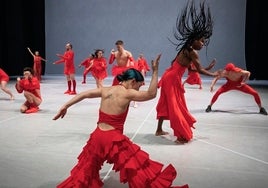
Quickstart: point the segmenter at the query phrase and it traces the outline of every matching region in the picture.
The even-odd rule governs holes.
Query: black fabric
[[[0,67],[4,69],[8,74],[10,76],[21,75],[24,67],[28,66],[33,67],[33,58],[27,49],[27,47],[30,47],[32,51],[39,51],[41,56],[45,58],[45,5],[44,0],[29,0],[25,1],[21,0],[3,0],[1,3],[0,14],[2,35],[1,36],[0,63]],[[43,74],[45,70],[45,65],[43,62]]]
[[[268,75],[264,69],[267,65],[265,56],[267,52],[265,45],[266,45],[268,31],[267,30],[267,26],[265,26],[266,21],[267,23],[268,13],[266,7],[262,1],[251,0],[247,0],[246,15],[245,39],[245,52],[246,64],[247,70],[251,72],[250,80],[268,80]]]

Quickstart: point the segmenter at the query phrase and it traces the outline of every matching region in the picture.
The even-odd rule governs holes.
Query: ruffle
[[[148,153],[142,151],[140,147],[132,142],[129,138],[117,131],[102,131],[98,129],[98,130],[92,133],[89,140],[78,157],[78,163],[71,171],[71,175],[67,179],[57,186],[57,188],[99,188],[104,185],[99,176],[99,172],[104,162],[107,161],[107,163],[113,164],[113,170],[120,173],[120,183],[128,183],[130,188],[167,188],[172,187],[172,182],[176,177],[177,173],[173,166],[170,164],[162,171],[164,165],[156,161],[151,160]],[[188,188],[188,184],[183,186],[174,186],[178,188]]]

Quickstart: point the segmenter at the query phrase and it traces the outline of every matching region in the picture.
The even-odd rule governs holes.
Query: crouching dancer
[[[57,188],[100,188],[104,184],[99,176],[99,172],[104,162],[113,164],[113,170],[120,173],[120,183],[128,183],[130,188],[166,188],[171,187],[184,188],[188,188],[188,184],[181,186],[173,186],[172,183],[177,174],[175,168],[170,164],[164,169],[162,163],[150,159],[149,154],[144,151],[123,134],[125,120],[128,113],[129,107],[131,101],[146,101],[155,98],[157,93],[158,73],[158,66],[161,55],[158,55],[152,63],[152,78],[149,87],[147,91],[139,91],[139,89],[144,83],[144,78],[140,72],[132,68],[126,70],[121,74],[116,77],[120,83],[116,85],[108,87],[102,87],[82,92],[74,97],[62,106],[59,111],[53,119],[56,120],[65,116],[68,108],[84,99],[101,97],[101,101],[99,109],[99,117],[96,129],[92,132],[88,141],[84,147],[78,158],[78,162],[71,171],[70,176],[58,185]]]
[[[26,100],[22,105],[20,109],[21,112],[24,113],[33,113],[38,112],[39,108],[39,104],[40,105],[42,101],[40,89],[40,83],[37,77],[33,76],[33,69],[29,67],[25,67],[23,70],[23,78],[18,77],[17,80],[15,87],[19,94],[20,93],[24,93],[24,98],[25,96]]]

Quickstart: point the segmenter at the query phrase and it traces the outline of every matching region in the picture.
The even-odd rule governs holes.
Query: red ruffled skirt
[[[78,164],[72,169],[69,177],[57,186],[57,188],[100,188],[104,185],[100,178],[99,173],[104,162],[106,161],[111,164],[114,164],[113,170],[120,172],[120,183],[128,183],[130,188],[167,188],[171,187],[178,188],[188,188],[188,184],[181,186],[172,186],[172,183],[177,174],[175,169],[170,163],[162,172],[163,164],[149,159],[149,154],[141,150],[139,146],[135,144],[127,137],[117,130],[103,131],[97,127],[90,137],[82,152],[78,157]]]

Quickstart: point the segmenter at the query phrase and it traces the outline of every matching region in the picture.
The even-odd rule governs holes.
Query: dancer
[[[89,56],[79,64],[79,68],[83,66],[84,66],[83,77],[82,85],[83,84],[87,83],[86,82],[86,77],[87,75],[90,71],[93,64],[91,61],[94,57],[94,54],[89,54]]]
[[[108,76],[107,69],[107,62],[105,58],[103,57],[104,51],[105,50],[100,49],[96,49],[95,52],[94,57],[91,61],[92,65],[91,69],[91,73],[94,78],[95,79],[97,88],[103,87],[103,80]]]
[[[248,94],[253,96],[255,101],[259,108],[259,113],[264,115],[268,115],[264,107],[262,107],[261,100],[261,99],[257,91],[247,84],[246,82],[249,78],[251,73],[248,71],[235,66],[233,63],[228,63],[225,67],[225,68],[221,73],[221,74],[214,78],[212,82],[210,87],[210,91],[213,92],[215,83],[221,78],[225,78],[226,79],[226,83],[221,86],[212,97],[211,101],[206,110],[206,112],[210,112],[212,111],[211,107],[216,101],[220,95],[231,90],[237,90]]]
[[[34,77],[35,75],[40,82],[42,78],[41,79],[42,71],[42,61],[46,62],[47,60],[40,56],[39,51],[35,51],[35,52],[34,54],[28,46],[27,48],[28,50],[33,57],[33,65]]]
[[[8,83],[10,78],[9,77],[7,73],[1,68],[0,69],[0,77],[1,89],[10,96],[10,100],[14,100],[14,96],[10,90],[10,89],[7,88],[7,83]]]
[[[113,48],[111,51],[110,57],[109,60],[109,64],[112,64],[115,59],[117,64],[112,67],[112,74],[114,77],[112,85],[118,85],[119,83],[116,77],[118,75],[123,73],[126,69],[131,68],[136,68],[135,65],[135,61],[130,51],[124,49],[124,42],[121,40],[119,40],[115,43],[117,50],[116,52]],[[133,107],[136,108],[137,106],[137,102],[135,101],[133,101]]]
[[[192,129],[196,120],[189,112],[186,103],[184,95],[185,91],[182,84],[182,77],[186,69],[193,63],[195,65],[197,72],[210,76],[217,76],[219,72],[210,72],[204,69],[201,65],[198,53],[198,51],[202,49],[204,45],[208,45],[210,36],[212,35],[213,25],[209,7],[205,8],[205,2],[200,3],[200,10],[198,13],[193,1],[188,1],[187,5],[182,12],[181,16],[177,18],[176,29],[174,36],[179,42],[177,46],[178,53],[172,62],[171,67],[166,70],[162,76],[158,84],[160,88],[160,96],[156,107],[158,123],[155,134],[156,136],[168,134],[168,133],[162,130],[162,125],[164,120],[170,120],[170,125],[173,130],[174,134],[177,138],[175,142],[178,143],[185,143],[191,140],[193,136]]]
[[[148,64],[146,58],[145,60],[144,54],[140,53],[138,58],[137,59],[137,65],[138,69],[142,74],[145,78],[147,72],[150,71],[150,68]]]
[[[126,117],[128,113],[129,105],[132,100],[141,101],[146,101],[155,98],[157,93],[158,66],[161,55],[158,55],[152,63],[152,68],[153,72],[151,82],[147,91],[139,91],[140,86],[144,83],[144,79],[141,73],[135,69],[131,68],[126,70],[122,74],[117,76],[120,83],[119,85],[98,88],[82,92],[63,105],[53,120],[65,117],[68,108],[84,99],[100,97],[101,101],[99,111],[99,118],[96,129],[90,135],[90,137],[79,156],[77,165],[71,171],[70,176],[58,185],[57,188],[69,188],[73,187],[88,188],[98,188],[102,187],[104,183],[100,180],[99,172],[102,166],[105,161],[114,165],[113,168],[116,172],[120,171],[120,183],[128,183],[130,188],[138,188],[147,187],[154,188],[158,187],[165,188],[172,187],[172,183],[176,176],[176,171],[170,163],[163,171],[163,164],[150,159],[148,153],[142,151],[140,147],[131,141],[128,137],[123,134]],[[187,188],[189,186],[187,185],[175,187],[179,187]]]
[[[191,63],[191,64],[188,68],[188,75],[186,79],[184,80],[183,85],[184,87],[185,83],[192,85],[196,85],[195,84],[199,85],[199,89],[202,89],[202,82],[200,74],[196,69],[193,63]],[[216,64],[216,60],[214,59],[210,64],[209,66],[204,69],[208,70],[211,70],[214,66]]]
[[[59,60],[54,62],[53,64],[57,64],[64,63],[64,73],[66,77],[67,83],[68,88],[67,89],[64,93],[65,94],[74,95],[78,94],[76,92],[76,88],[75,71],[74,56],[74,52],[72,49],[73,47],[71,43],[67,43],[65,47],[66,49],[65,53],[63,55],[59,54],[55,54],[62,59]]]
[[[38,79],[34,76],[34,72],[32,68],[28,67],[25,67],[23,70],[23,79],[22,79],[19,77],[17,77],[17,81],[15,87],[19,94],[20,93],[24,93],[24,98],[25,96],[26,100],[22,105],[20,109],[21,113],[34,113],[39,111],[39,107],[42,102],[41,94],[40,89],[40,83]]]
[[[127,50],[124,49],[124,42],[121,40],[119,40],[115,43],[117,50],[112,49],[111,52],[109,60],[109,64],[112,64],[116,59],[116,66],[115,64],[112,68],[112,74],[114,77],[114,79],[112,85],[118,85],[119,83],[116,77],[117,75],[121,74],[127,69],[134,66],[135,62],[131,52]]]

